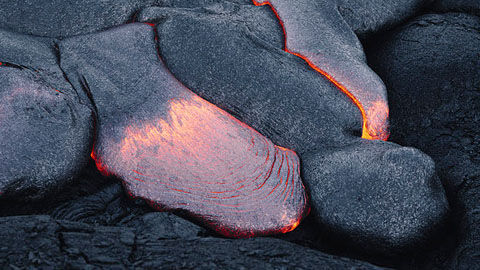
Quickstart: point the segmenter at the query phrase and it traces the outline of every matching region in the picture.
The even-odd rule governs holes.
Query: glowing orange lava
[[[299,52],[297,52],[287,47],[287,33],[284,20],[280,16],[278,11],[270,1],[260,1],[252,0],[254,5],[259,6],[268,5],[276,16],[282,28],[284,35],[284,49],[286,52],[301,58],[313,69],[321,74],[326,78],[350,98],[359,109],[363,118],[362,131],[362,138],[372,140],[387,140],[389,135],[387,124],[389,111],[386,100],[378,99],[372,101],[368,98],[363,98],[363,103],[350,91],[330,74],[317,65],[310,59]],[[367,96],[367,94],[362,93],[362,96]],[[366,111],[365,108],[369,108]]]
[[[297,227],[307,208],[306,196],[300,177],[298,156],[292,151],[272,144],[269,140],[254,130],[220,109],[197,96],[192,94],[189,98],[171,99],[168,103],[168,112],[164,115],[159,115],[151,120],[136,121],[122,128],[121,140],[103,142],[99,151],[96,147],[92,154],[100,171],[114,174],[125,180],[127,187],[135,196],[147,198],[162,209],[173,210],[185,210],[213,227],[213,229],[227,236],[238,237],[247,237],[275,232],[287,232]]]

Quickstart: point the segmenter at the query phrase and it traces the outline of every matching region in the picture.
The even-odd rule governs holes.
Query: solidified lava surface
[[[76,81],[78,76],[91,95],[98,114],[97,135],[92,155],[100,169],[107,174],[112,174],[124,180],[130,194],[147,200],[160,209],[186,212],[225,236],[244,237],[290,231],[297,227],[308,209],[306,195],[300,177],[299,158],[293,151],[277,146],[254,130],[193,93],[172,76],[157,56],[153,28],[144,24],[131,24],[101,33],[67,39],[60,44],[62,67],[70,74],[74,74],[69,80]],[[123,55],[120,59],[109,56],[116,53]],[[119,84],[117,79],[131,81]],[[114,83],[104,83],[109,79]],[[127,39],[134,42],[122,42]]]
[[[238,269],[475,269],[479,264],[479,135],[480,6],[476,0],[328,0],[270,1],[233,0],[0,1],[0,269]]]

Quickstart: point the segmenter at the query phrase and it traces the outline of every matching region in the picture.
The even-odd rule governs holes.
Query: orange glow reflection
[[[265,137],[220,109],[192,93],[192,97],[169,100],[165,115],[152,117],[152,120],[142,120],[131,123],[122,128],[122,136],[119,141],[109,140],[98,149],[108,149],[108,151],[96,150],[92,154],[100,170],[105,173],[111,173],[124,179],[127,187],[133,195],[148,199],[160,209],[173,210],[185,210],[226,236],[245,237],[293,230],[300,222],[307,208],[306,195],[300,177],[298,156],[291,150],[276,146]]]

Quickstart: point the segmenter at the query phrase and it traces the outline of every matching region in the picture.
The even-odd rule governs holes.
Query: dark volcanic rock
[[[16,1],[0,0],[0,28],[6,29],[27,34],[48,37],[64,37],[81,34],[89,33],[125,23],[132,20],[136,11],[140,9],[151,5],[162,4],[164,0],[104,0],[100,1],[94,0],[56,0],[50,1],[44,0],[36,1],[22,0]]]
[[[268,238],[260,238],[245,240],[189,237],[176,239],[151,237],[148,231],[135,230],[131,228],[93,226],[82,223],[63,221],[55,221],[46,216],[0,217],[0,240],[2,244],[0,250],[0,268],[5,269],[15,268],[93,269],[179,269],[307,269],[381,269],[368,263],[329,255],[280,240]]]
[[[50,214],[52,218],[56,219],[72,221],[105,226],[125,226],[134,228],[144,234],[161,239],[193,237],[200,235],[205,235],[208,233],[204,229],[171,213],[165,212],[154,212],[139,202],[135,204],[130,197],[126,195],[119,183],[108,186],[94,194],[63,203],[52,210]]]
[[[62,72],[57,64],[57,59],[54,53],[53,40],[29,37],[0,31],[0,78],[2,82],[0,90],[0,192],[4,196],[21,195],[21,199],[39,197],[60,184],[65,185],[85,164],[91,149],[91,142],[93,130],[93,122],[92,113],[88,105],[82,101],[71,86],[65,79]]]
[[[455,11],[460,12],[471,13],[476,15],[480,15],[480,1],[476,0],[436,0],[433,5],[434,9],[439,11],[446,12],[451,11],[449,12]]]
[[[301,154],[308,151],[326,149],[334,145],[339,147],[353,139],[345,133],[361,132],[362,121],[361,114],[348,98],[325,78],[312,69],[301,59],[270,45],[270,38],[264,38],[263,32],[258,31],[252,32],[251,28],[242,21],[243,13],[252,12],[242,10],[237,13],[229,14],[179,13],[174,9],[162,10],[175,15],[158,25],[158,43],[162,58],[173,74],[191,90],[220,107],[254,128],[277,144],[291,148]],[[256,8],[263,10],[263,7],[249,7],[250,10]],[[264,11],[259,12],[260,16],[264,18]]]
[[[238,237],[269,234],[290,231],[297,226],[307,210],[306,195],[300,178],[299,159],[293,151],[277,146],[254,130],[190,91],[171,75],[158,57],[153,29],[145,24],[132,24],[96,34],[75,37],[63,40],[60,45],[62,65],[77,89],[85,89],[90,93],[98,113],[96,142],[94,148],[94,156],[100,169],[123,179],[131,195],[147,199],[156,207],[168,210],[184,211],[223,235]]]
[[[338,11],[356,34],[361,38],[365,38],[377,32],[391,27],[403,21],[417,13],[425,6],[434,0],[403,0],[399,1],[379,0],[333,0],[328,2],[335,5]],[[163,6],[179,8],[188,8],[207,7],[217,5],[225,6],[231,3],[242,5],[253,5],[253,0],[199,0],[195,1],[187,0],[164,0]],[[462,2],[474,2],[477,0],[466,0]],[[257,19],[257,24],[264,22],[260,19]]]
[[[422,16],[402,27],[370,49],[371,64],[387,84],[391,106],[392,140],[402,144],[420,148],[435,160],[438,174],[449,191],[455,214],[453,218],[461,233],[458,238],[459,244],[449,266],[458,269],[469,269],[475,265],[479,266],[480,234],[480,218],[479,214],[480,196],[480,130],[480,20],[477,16],[455,13],[433,14]]]
[[[383,0],[338,0],[338,10],[345,20],[360,38],[364,38],[381,30],[384,30],[393,26],[403,21],[412,16],[428,3],[432,2],[432,0],[403,0],[399,1]]]
[[[104,188],[96,193],[86,196],[84,196],[70,200],[59,205],[52,209],[49,214],[55,219],[67,220],[92,224],[96,224],[108,226],[113,225],[124,225],[133,221],[149,211],[148,211],[140,206],[137,207],[134,203],[127,203],[131,200],[125,193],[120,183],[115,183]]]
[[[367,250],[392,256],[412,248],[418,249],[419,243],[427,242],[445,217],[448,208],[443,189],[434,171],[434,162],[427,156],[414,148],[400,148],[393,143],[365,142],[338,150],[302,156],[304,179],[315,179],[315,181],[305,181],[310,193],[314,214],[324,230],[329,231],[346,243],[352,243]]]
[[[362,138],[387,140],[388,136],[388,105],[385,86],[378,76],[366,65],[364,53],[357,37],[345,22],[331,1],[325,0],[300,0],[293,2],[286,0],[256,0],[254,5],[270,5],[276,14],[285,31],[285,51],[304,59],[311,67],[321,75],[325,77],[341,91],[351,98],[361,112],[363,120],[362,131]]]
[[[317,212],[317,220],[330,226],[329,231],[343,236],[350,235],[356,246],[368,251],[383,252],[391,254],[423,242],[437,225],[441,224],[447,209],[445,196],[432,169],[432,160],[418,151],[379,141],[367,143],[352,135],[353,131],[361,127],[360,114],[348,98],[319,74],[297,58],[284,52],[263,39],[263,32],[249,27],[240,20],[243,10],[226,14],[200,14],[196,11],[191,12],[162,9],[163,16],[169,12],[176,14],[158,25],[158,43],[162,57],[175,75],[195,92],[230,112],[276,142],[298,151],[301,155],[305,184],[310,187],[313,210],[327,209]],[[335,199],[345,214],[336,220]],[[324,197],[326,193],[334,191],[339,197]],[[327,167],[330,179],[322,179]],[[360,183],[366,184],[354,189],[349,187]],[[408,220],[398,222],[408,215]],[[427,204],[423,209],[418,207],[422,204]],[[394,197],[379,199],[390,195]],[[323,187],[323,183],[332,185]],[[357,203],[360,197],[362,204]],[[416,160],[414,164],[408,160]]]

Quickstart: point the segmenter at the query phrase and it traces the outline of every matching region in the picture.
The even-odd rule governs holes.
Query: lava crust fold
[[[253,0],[255,5],[269,5],[278,17],[285,33],[285,50],[290,53],[303,59],[315,70],[327,78],[340,90],[350,97],[361,112],[363,119],[362,137],[366,139],[375,139],[386,140],[388,136],[388,105],[385,86],[378,76],[366,65],[363,50],[357,37],[344,20],[339,12],[332,12],[336,7],[332,0],[301,0],[297,1],[279,0]]]
[[[294,230],[307,210],[306,194],[300,178],[299,159],[293,151],[277,146],[256,131],[192,92],[175,79],[158,56],[154,29],[146,24],[131,24],[100,33],[66,39],[60,43],[62,66],[75,86],[86,90],[97,108],[97,135],[92,155],[103,172],[121,177],[131,195],[145,199],[158,209],[180,211],[192,216],[223,235],[234,237],[247,237]]]
[[[150,19],[163,18],[157,25],[160,54],[173,74],[193,91],[237,116],[276,143],[295,150],[299,153],[302,161],[302,180],[310,194],[309,199],[314,219],[322,232],[334,239],[342,239],[342,243],[350,249],[355,248],[362,252],[379,253],[389,256],[403,252],[409,248],[423,245],[444,222],[449,209],[445,193],[433,168],[434,164],[430,157],[417,150],[381,140],[366,140],[354,135],[362,126],[362,119],[358,110],[347,97],[326,78],[310,68],[303,60],[282,50],[278,45],[280,32],[270,26],[276,21],[270,9],[252,6],[240,7],[237,11],[219,10],[215,13],[202,14],[195,10],[163,9],[149,10]],[[259,18],[270,20],[261,27],[249,20]],[[345,50],[348,55],[355,51]]]
[[[64,80],[63,72],[59,69],[54,51],[54,40],[50,39],[27,36],[0,30],[0,177],[0,193],[2,197],[14,198],[20,201],[39,198],[44,196],[53,189],[68,184],[89,160],[90,143],[93,136],[93,114],[87,103],[83,102],[69,83]]]

